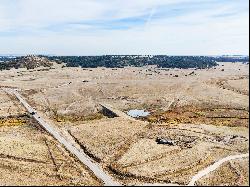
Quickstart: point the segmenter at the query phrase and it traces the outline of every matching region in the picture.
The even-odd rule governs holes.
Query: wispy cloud
[[[48,51],[49,53],[72,54],[142,53],[155,54],[190,54],[247,53],[249,48],[248,46],[249,24],[249,4],[248,0],[148,0],[45,0],[41,1],[37,0],[0,0],[0,40],[2,45],[0,45],[0,52],[5,53],[12,50],[19,52],[36,52],[40,53]]]
[[[154,15],[157,9],[156,7],[153,7],[150,13],[146,22],[146,26],[149,25],[152,19],[152,18]]]

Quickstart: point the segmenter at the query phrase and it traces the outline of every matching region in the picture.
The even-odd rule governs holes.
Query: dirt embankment
[[[176,107],[164,112],[165,111],[159,112],[155,112],[153,113],[149,116],[143,119],[153,123],[162,123],[177,124],[181,123],[198,124],[210,124],[220,126],[241,127],[248,127],[249,121],[249,113],[248,109],[242,108],[233,108],[229,106],[211,106],[213,105],[208,106],[202,105],[204,106],[190,106]]]

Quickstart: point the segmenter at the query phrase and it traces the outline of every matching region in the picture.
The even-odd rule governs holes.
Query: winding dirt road
[[[189,186],[194,186],[196,182],[197,181],[206,175],[220,167],[223,163],[231,160],[245,158],[245,157],[249,157],[249,153],[247,153],[245,154],[235,155],[226,157],[216,162],[203,170],[202,170],[196,174],[196,175],[192,177],[192,179],[188,185]]]

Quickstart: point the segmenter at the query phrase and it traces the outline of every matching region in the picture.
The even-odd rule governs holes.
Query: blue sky
[[[0,54],[47,54],[70,55],[93,55],[116,54],[155,54],[178,55],[210,55],[233,54],[248,54],[249,48],[249,4],[248,0],[0,0]]]

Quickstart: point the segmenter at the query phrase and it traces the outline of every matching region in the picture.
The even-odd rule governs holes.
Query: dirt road
[[[226,157],[218,161],[201,171],[199,173],[192,177],[192,179],[188,185],[189,186],[194,186],[196,181],[197,181],[204,176],[215,170],[219,167],[225,162],[232,160],[237,159],[248,157],[249,157],[249,153],[244,154],[236,155]]]
[[[100,167],[89,158],[83,151],[79,150],[65,139],[58,131],[49,124],[42,119],[42,118],[24,99],[16,90],[7,88],[2,89],[9,94],[11,95],[15,95],[17,98],[23,105],[28,111],[29,113],[33,114],[34,119],[48,132],[59,142],[64,145],[66,149],[74,155],[85,165],[101,180],[104,182],[104,185],[109,186],[120,186],[120,184],[116,182],[108,175],[103,171],[101,167]]]

